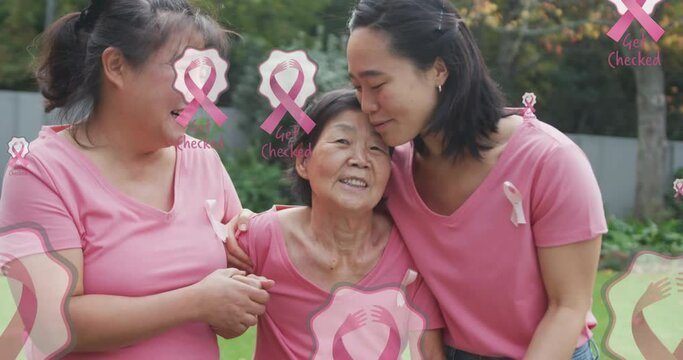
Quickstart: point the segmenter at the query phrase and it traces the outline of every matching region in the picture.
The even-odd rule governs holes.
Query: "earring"
[[[442,85],[438,85],[438,92],[441,93],[442,91]]]

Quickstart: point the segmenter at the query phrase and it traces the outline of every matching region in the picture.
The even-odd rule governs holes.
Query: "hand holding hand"
[[[257,316],[265,313],[265,305],[269,299],[268,292],[261,287],[268,286],[270,280],[262,280],[246,277],[244,272],[236,269],[221,269],[215,271],[196,284],[192,286],[196,296],[197,302],[195,306],[198,310],[197,320],[206,322],[220,335],[234,337],[244,332],[249,327],[257,324]],[[265,283],[257,287],[250,285],[253,283]]]

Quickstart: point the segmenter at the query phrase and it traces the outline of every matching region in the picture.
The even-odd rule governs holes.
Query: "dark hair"
[[[143,65],[151,55],[161,47],[179,30],[194,30],[203,36],[206,47],[215,47],[222,55],[227,52],[228,40],[227,33],[217,22],[193,8],[184,0],[92,0],[90,6],[81,13],[71,13],[64,16],[51,25],[41,39],[41,53],[36,71],[36,77],[45,100],[45,111],[49,112],[57,108],[61,110],[61,118],[75,125],[85,121],[97,106],[100,100],[101,70],[101,56],[105,49],[112,47],[117,48],[131,65],[137,67]]]
[[[318,142],[319,138],[329,121],[346,111],[354,111],[361,112],[361,107],[354,90],[350,89],[341,89],[328,92],[320,96],[318,100],[310,105],[306,110],[307,115],[317,124],[308,135],[297,125],[294,126],[292,131],[295,135],[290,140],[290,148],[303,150],[309,147],[314,148]],[[292,192],[307,206],[312,206],[312,190],[309,181],[301,177],[296,170],[296,157],[293,156],[291,167],[288,172],[292,183]]]
[[[421,70],[429,69],[439,57],[448,67],[449,75],[441,93],[431,121],[425,132],[429,134],[444,134],[443,151],[444,155],[455,157],[468,154],[476,158],[481,158],[481,152],[492,147],[486,142],[491,134],[497,132],[497,123],[504,115],[504,98],[498,86],[491,78],[480,51],[472,35],[449,0],[360,0],[353,11],[349,23],[349,31],[359,28],[369,28],[383,32],[389,36],[392,51],[399,56],[409,59]],[[423,154],[428,153],[423,141],[419,136],[415,140],[416,150]]]

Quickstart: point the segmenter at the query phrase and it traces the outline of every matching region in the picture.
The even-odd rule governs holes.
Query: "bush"
[[[257,146],[253,146],[243,151],[231,155],[221,154],[224,164],[232,179],[243,206],[255,212],[261,212],[269,209],[275,204],[295,204],[295,199],[291,194],[290,183],[283,178],[284,166],[277,162],[267,162],[260,155],[261,148]]]
[[[191,122],[187,129],[187,133],[196,138],[207,142],[218,152],[235,186],[243,207],[256,212],[261,212],[269,209],[275,204],[294,204],[295,198],[291,196],[290,183],[283,177],[286,164],[282,162],[265,160],[261,156],[261,148],[257,145],[252,145],[245,149],[237,150],[226,147],[223,141],[223,130],[210,120],[204,117],[199,117]]]
[[[608,220],[609,232],[603,236],[603,242],[601,254],[601,267],[617,270],[621,270],[628,266],[630,260],[637,252],[647,250],[671,256],[680,255],[683,251],[683,219],[674,218],[659,222],[648,221],[644,222],[622,220],[611,216]]]

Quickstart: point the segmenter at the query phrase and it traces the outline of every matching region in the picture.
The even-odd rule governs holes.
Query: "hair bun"
[[[75,27],[76,31],[83,29],[87,31],[92,31],[93,27],[100,15],[106,3],[104,0],[91,0],[91,4],[86,8],[81,11],[79,18],[76,23]]]

